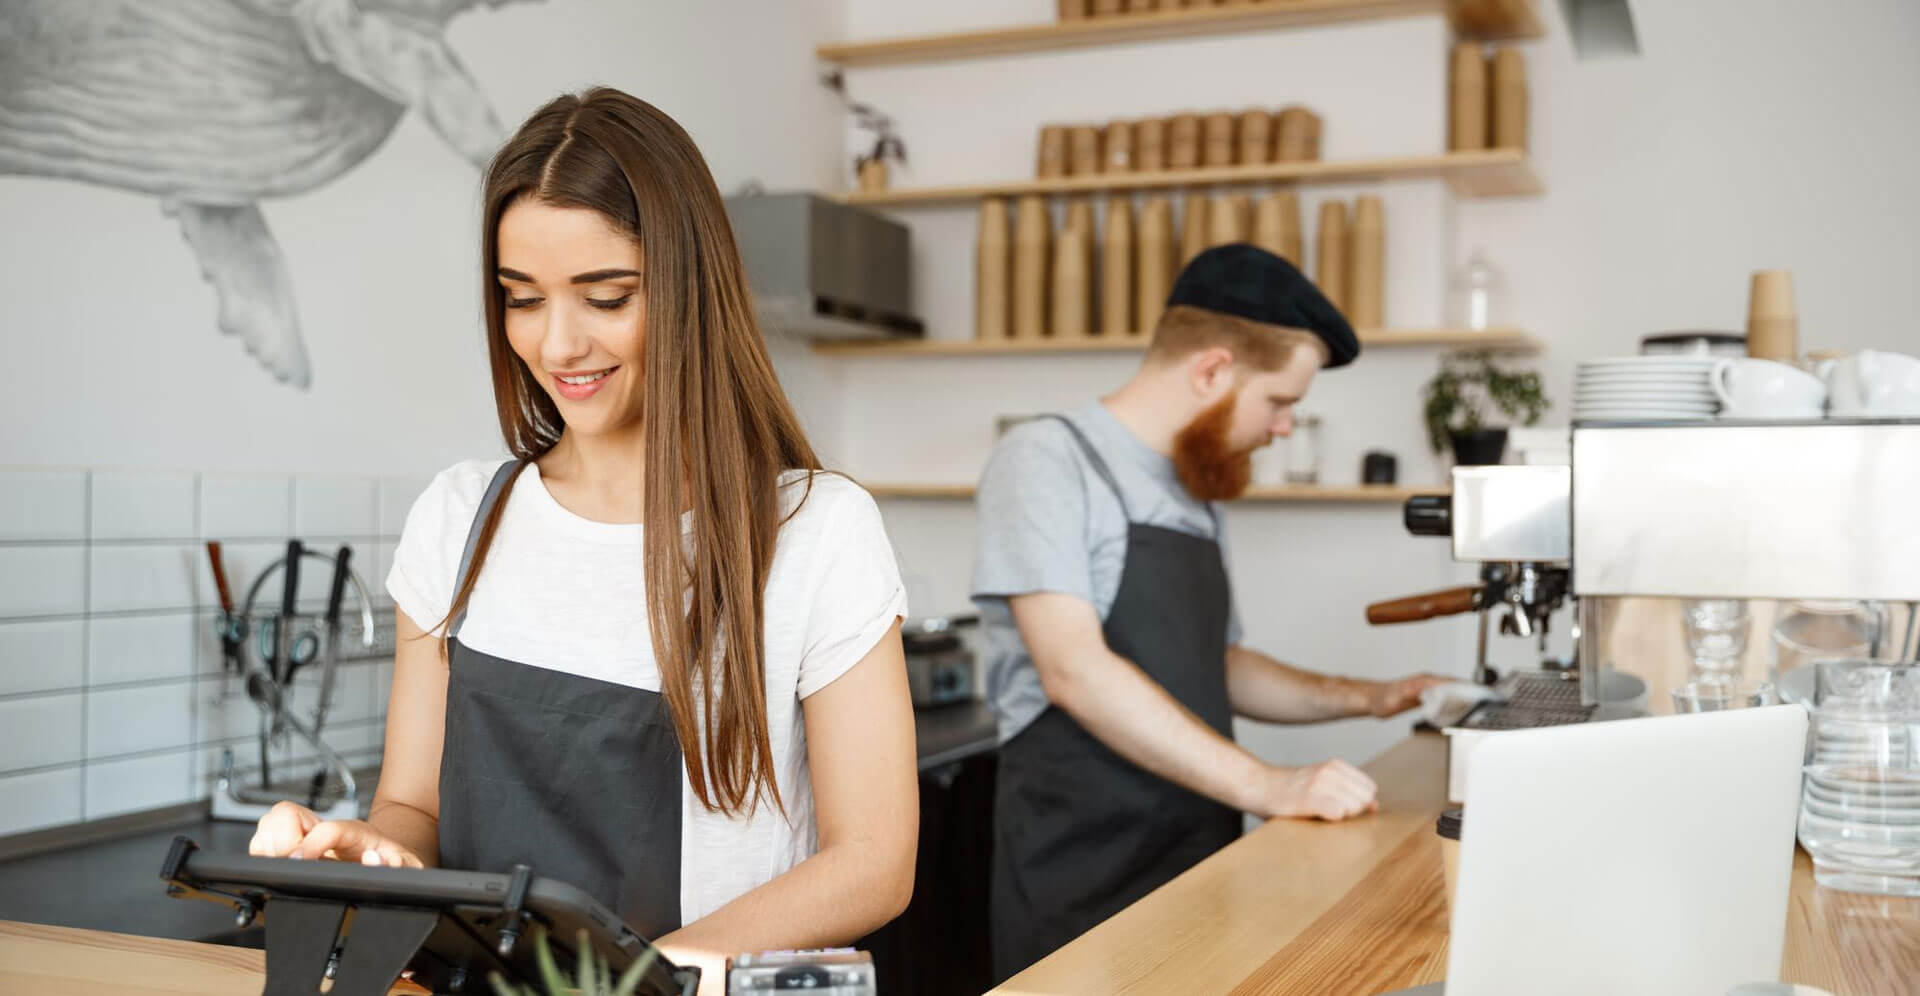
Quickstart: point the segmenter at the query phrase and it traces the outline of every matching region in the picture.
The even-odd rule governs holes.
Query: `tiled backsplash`
[[[229,748],[241,773],[257,772],[259,714],[237,679],[227,679],[214,623],[218,602],[202,543],[218,539],[234,596],[241,600],[262,569],[283,555],[289,535],[330,556],[342,543],[353,548],[351,563],[373,598],[376,647],[360,650],[357,603],[350,591],[343,612],[344,650],[322,739],[356,766],[378,762],[391,669],[392,615],[383,583],[405,515],[426,478],[0,468],[0,837],[192,801],[209,795]],[[270,755],[276,778],[313,771],[311,750],[295,736]],[[311,558],[303,566],[300,589],[303,609],[323,606],[331,571]],[[299,715],[311,715],[321,677],[316,663],[295,677],[290,702]],[[256,612],[271,612],[279,603],[277,573],[257,599]]]

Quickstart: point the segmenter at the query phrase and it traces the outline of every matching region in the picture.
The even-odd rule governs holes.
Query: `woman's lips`
[[[558,373],[551,374],[557,393],[568,400],[581,401],[588,399],[601,390],[618,367],[597,371]]]

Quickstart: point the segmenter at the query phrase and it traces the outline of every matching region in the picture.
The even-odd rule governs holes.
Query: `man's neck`
[[[1144,369],[1112,393],[1100,399],[1102,405],[1130,432],[1155,452],[1165,456],[1172,456],[1176,436],[1192,419],[1195,413],[1188,410],[1192,403],[1191,393],[1184,390],[1184,385],[1172,382],[1157,371]]]

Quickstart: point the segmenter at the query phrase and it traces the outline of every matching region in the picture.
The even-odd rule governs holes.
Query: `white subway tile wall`
[[[292,512],[292,478],[285,475],[251,475],[207,474],[200,478],[200,526],[202,536],[227,542],[244,539],[270,539],[287,537],[291,532]]]
[[[87,685],[95,687],[115,684],[190,678],[194,671],[197,616],[189,610],[152,615],[116,616],[97,616],[89,619],[87,629]]]
[[[84,809],[88,819],[97,819],[143,810],[177,805],[195,798],[196,794],[192,771],[192,750],[179,750],[158,755],[92,763],[84,768]]]
[[[78,762],[82,757],[82,715],[83,696],[77,692],[45,696],[16,697],[0,701],[0,728],[8,731],[0,740],[0,771],[37,768]]]
[[[350,584],[343,612],[343,651],[322,739],[356,766],[379,761],[391,673],[391,603],[384,593],[384,574],[404,519],[426,478],[105,469],[0,468],[0,837],[189,802],[211,793],[225,752],[232,750],[238,775],[258,777],[260,715],[239,680],[222,677],[222,648],[214,629],[220,610],[203,542],[220,540],[234,598],[242,601],[260,573],[283,556],[289,535],[330,559],[343,544],[371,600],[380,643],[363,650],[358,601]],[[309,775],[317,752],[294,735],[271,749],[276,779]],[[310,557],[301,564],[300,609],[316,616],[327,595],[331,570]],[[318,662],[298,674],[289,698],[297,716],[312,717],[322,680]],[[263,584],[253,609],[256,620],[278,611],[281,588],[277,573]],[[259,664],[256,625],[243,656],[250,666]]]
[[[377,480],[370,478],[313,477],[296,480],[294,490],[294,523],[296,536],[372,536],[375,530]]]
[[[77,822],[82,819],[82,798],[81,769],[78,765],[63,768],[0,776],[0,836]]]
[[[199,546],[191,544],[113,544],[90,545],[88,609],[90,613],[181,610],[191,609],[196,603],[195,568],[201,555]]]
[[[196,494],[197,482],[194,474],[187,473],[95,472],[90,482],[90,540],[111,540],[192,539],[195,535]]]
[[[87,547],[80,545],[27,545],[23,546],[0,546],[0,617],[83,616],[86,607]]]
[[[192,684],[190,680],[157,685],[88,690],[86,708],[86,744],[88,757],[106,757],[187,747],[193,743]]]
[[[83,686],[86,655],[86,626],[80,619],[0,622],[0,696],[61,689],[78,689]]]
[[[0,474],[0,541],[40,540],[81,540],[86,538],[87,494],[87,474],[80,471],[43,470]]]

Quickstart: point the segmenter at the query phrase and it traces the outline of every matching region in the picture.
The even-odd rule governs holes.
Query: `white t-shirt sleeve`
[[[462,464],[439,473],[415,501],[404,524],[385,585],[397,607],[422,629],[435,633],[450,609],[459,561],[478,501],[471,484],[475,468]]]
[[[834,507],[826,510],[824,530],[814,547],[826,561],[819,574],[806,626],[805,647],[799,666],[797,693],[802,700],[836,680],[867,655],[898,619],[904,619],[908,611],[905,588],[877,504],[863,489],[846,482],[829,482],[826,489],[817,478],[813,500],[831,495]]]

